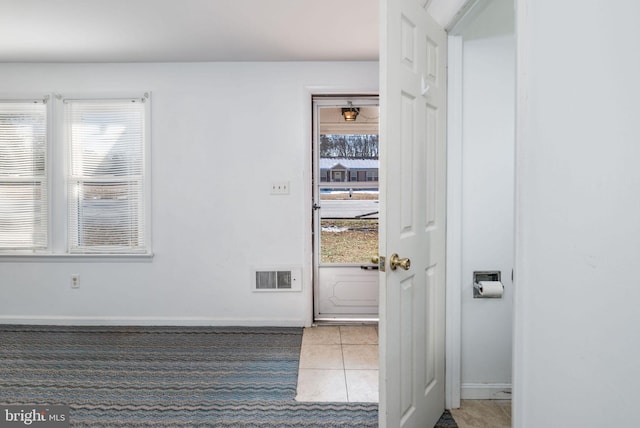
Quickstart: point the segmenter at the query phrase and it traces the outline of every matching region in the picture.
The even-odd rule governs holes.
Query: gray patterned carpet
[[[302,333],[298,328],[71,327],[15,326],[0,326],[0,405],[70,405],[70,420],[73,427],[376,427],[378,414],[377,403],[299,403],[295,401],[299,355]],[[449,424],[446,411],[437,427],[456,427]]]
[[[434,428],[458,428],[458,426],[450,412],[446,409],[438,422]]]
[[[302,331],[298,328],[250,328],[74,327],[0,326],[0,405],[69,405],[71,425],[75,427],[128,427],[149,426],[160,427],[368,427],[377,426],[377,404],[338,403],[316,404],[295,402],[298,363]]]

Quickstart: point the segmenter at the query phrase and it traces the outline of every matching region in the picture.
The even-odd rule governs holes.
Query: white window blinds
[[[47,109],[44,101],[0,101],[0,250],[31,250],[46,249],[48,242],[48,197],[47,174]]]
[[[147,115],[144,101],[140,99],[130,100],[65,100],[65,120],[69,158],[68,181],[68,233],[69,253],[131,253],[146,252],[145,221],[145,135]]]

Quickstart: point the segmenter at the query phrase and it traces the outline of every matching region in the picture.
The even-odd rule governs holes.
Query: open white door
[[[423,6],[424,0],[381,0],[380,106],[381,110],[380,139],[381,164],[380,189],[380,255],[386,257],[386,271],[380,273],[380,426],[389,428],[404,427],[432,428],[444,410],[445,394],[445,335],[445,225],[446,201],[446,33],[429,15]],[[392,256],[395,252],[402,259],[409,259],[411,264],[392,269]]]

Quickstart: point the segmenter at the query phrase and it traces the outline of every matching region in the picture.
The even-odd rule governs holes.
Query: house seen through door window
[[[378,253],[378,135],[373,133],[369,134],[330,133],[320,135],[319,141],[320,192],[319,197],[322,205],[320,255],[322,263],[370,263],[371,257]]]

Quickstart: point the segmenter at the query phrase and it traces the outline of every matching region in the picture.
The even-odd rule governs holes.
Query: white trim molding
[[[522,193],[523,187],[522,178],[528,164],[526,150],[531,145],[529,130],[530,124],[527,119],[529,104],[529,62],[530,52],[529,45],[532,39],[532,31],[529,10],[532,0],[517,0],[515,13],[516,21],[516,119],[514,212],[514,254],[513,341],[513,368],[512,379],[513,387],[512,410],[512,427],[524,427],[527,422],[527,417],[525,404],[529,398],[524,387],[528,355],[526,340],[527,333],[526,328],[525,303],[527,299],[527,289],[520,279],[526,266],[526,258],[522,225],[523,209]]]
[[[31,315],[22,316],[16,315],[0,316],[0,324],[43,325],[84,326],[215,326],[268,327],[304,327],[299,319],[276,319],[262,318],[246,319],[224,318],[194,317],[152,317],[140,316],[136,317],[118,316],[65,316]]]
[[[447,175],[447,225],[446,310],[446,343],[445,408],[450,409],[460,408],[461,388],[461,332],[462,246],[462,105],[463,88],[462,83],[463,40],[461,36],[448,36],[448,83]]]
[[[473,383],[466,383],[461,385],[461,399],[481,399],[485,400],[500,399],[511,399],[512,384],[497,383],[493,384]]]

